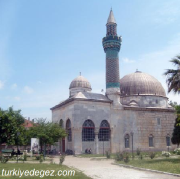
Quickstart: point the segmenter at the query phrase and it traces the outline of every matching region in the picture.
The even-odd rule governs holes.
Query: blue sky
[[[69,96],[69,86],[72,80],[79,75],[79,72],[90,81],[93,92],[101,93],[101,89],[105,89],[105,54],[102,47],[102,39],[106,33],[106,24],[111,6],[118,26],[118,35],[121,35],[123,40],[119,56],[120,60],[120,76],[135,72],[137,69],[152,75],[160,81],[167,92],[164,74],[165,69],[174,68],[169,61],[172,58],[180,53],[180,0],[153,0],[149,1],[141,0],[129,0],[125,1],[121,0],[85,0],[30,0],[0,0],[0,85],[0,108],[7,109],[10,105],[17,109],[21,109],[24,117],[36,118],[41,117],[51,120],[51,113],[50,108]],[[169,99],[180,103],[179,97],[172,93],[168,94]]]

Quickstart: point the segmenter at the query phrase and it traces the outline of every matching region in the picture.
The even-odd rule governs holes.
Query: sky
[[[122,36],[122,46],[119,54],[120,66],[120,78],[137,70],[150,74],[160,81],[167,92],[166,78],[163,75],[166,69],[176,68],[169,61],[175,56],[180,54],[180,0],[126,0],[128,1],[120,0],[75,0],[77,1],[69,0],[0,0],[0,107],[4,110],[11,106],[16,110],[20,109],[23,116],[30,119],[37,118],[46,118],[51,121],[51,112],[50,108],[69,97],[69,86],[72,80],[78,76],[80,72],[91,83],[92,91],[100,94],[102,88],[105,90],[105,55],[102,45],[102,39],[106,34],[106,24],[111,6],[116,20],[118,36]],[[180,103],[180,96],[170,93],[166,95],[171,100]]]

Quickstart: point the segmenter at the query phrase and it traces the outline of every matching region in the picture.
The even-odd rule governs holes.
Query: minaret
[[[113,100],[113,104],[116,105],[120,104],[120,84],[119,79],[120,81],[119,72],[119,57],[118,55],[120,50],[122,38],[117,36],[117,26],[113,13],[112,9],[111,9],[107,22],[106,27],[107,31],[106,33],[106,37],[104,37],[102,41],[104,50],[106,54],[106,95],[107,95],[109,99]]]

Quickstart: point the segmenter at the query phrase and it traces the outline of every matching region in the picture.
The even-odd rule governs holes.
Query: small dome
[[[69,89],[81,87],[82,88],[86,88],[91,89],[91,85],[87,79],[82,76],[79,76],[73,80],[70,85]]]
[[[166,94],[164,89],[159,81],[152,76],[148,74],[140,72],[141,71],[136,71],[135,73],[129,74],[125,76],[121,79],[120,80],[120,86],[121,94],[122,96],[137,95],[148,95],[161,96],[166,97]]]

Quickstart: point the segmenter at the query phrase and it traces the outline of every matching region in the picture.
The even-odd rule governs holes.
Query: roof
[[[33,126],[34,123],[32,121],[25,119],[24,120],[23,126],[26,128],[34,127]]]
[[[69,89],[74,88],[82,87],[83,88],[87,88],[91,89],[91,85],[87,79],[80,75],[81,76],[76,77],[71,83]]]
[[[80,92],[78,93],[73,97],[77,99],[77,98],[90,99],[99,100],[106,101],[110,101],[105,95],[96,93],[86,92]]]
[[[137,71],[134,73],[132,73],[125,76],[121,79],[120,80],[120,86],[121,94],[122,96],[137,95],[153,95],[166,97],[166,94],[164,89],[160,82],[157,79],[150,75],[145,73],[139,72],[141,71]]]
[[[57,108],[58,108],[70,102],[75,100],[82,101],[91,101],[98,102],[111,103],[112,101],[108,99],[105,95],[96,93],[86,92],[80,92],[75,95],[61,102],[57,105],[51,108],[51,110]]]
[[[111,8],[110,13],[107,21],[107,25],[109,23],[116,23],[112,9]]]

